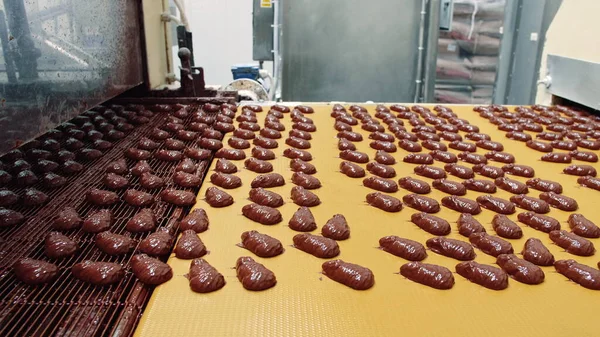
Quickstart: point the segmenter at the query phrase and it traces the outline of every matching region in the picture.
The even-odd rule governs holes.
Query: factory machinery
[[[36,129],[17,117],[23,106],[8,100],[4,120],[12,131],[3,135],[0,162],[0,336],[147,336],[204,335],[213,336],[330,335],[334,336],[441,335],[482,336],[593,335],[600,275],[596,250],[600,236],[600,220],[595,209],[599,190],[600,119],[582,98],[568,93],[559,61],[554,60],[555,106],[454,105],[279,102],[238,102],[238,92],[207,89],[202,68],[194,66],[189,32],[179,28],[180,88],[151,90],[155,78],[150,44],[124,68],[136,73],[119,85],[82,99],[68,112]],[[3,87],[27,101],[23,88],[32,88],[20,73]],[[65,97],[49,95],[48,104]],[[42,109],[28,119],[47,113]],[[146,34],[153,28],[145,21]]]

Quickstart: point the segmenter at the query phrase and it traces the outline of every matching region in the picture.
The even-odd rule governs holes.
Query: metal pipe
[[[429,12],[426,26],[428,27],[426,34],[426,53],[424,59],[423,79],[422,102],[433,102],[435,98],[435,86],[437,74],[436,74],[438,51],[439,29],[441,2],[440,0],[429,0]]]
[[[273,23],[272,28],[273,26],[273,76],[274,80],[272,86],[269,91],[269,99],[272,100],[276,97],[276,93],[281,82],[280,77],[280,64],[279,41],[279,24],[279,0],[272,0],[273,5],[274,15]]]
[[[415,93],[414,97],[413,102],[417,103],[422,90],[423,64],[423,55],[425,35],[425,29],[426,9],[428,0],[422,0],[421,3],[420,21],[419,34],[418,55],[417,59],[417,63],[416,80],[415,78],[416,86]]]
[[[10,83],[17,83],[16,71],[9,45],[8,36],[8,30],[6,26],[5,16],[3,11],[0,11],[0,40],[2,48],[8,81]]]

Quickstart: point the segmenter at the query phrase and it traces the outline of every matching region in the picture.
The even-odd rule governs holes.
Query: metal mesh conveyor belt
[[[123,157],[123,150],[134,146],[141,137],[148,136],[153,128],[162,125],[167,114],[183,107],[191,112],[198,110],[198,106],[163,105],[146,107],[157,111],[148,123],[137,127],[120,140],[113,142],[113,147],[96,160],[84,162],[85,170],[68,177],[68,183],[60,188],[47,191],[40,182],[33,186],[48,194],[50,202],[38,207],[15,206],[11,208],[21,212],[27,217],[26,223],[13,227],[0,229],[0,336],[127,336],[131,334],[153,289],[139,282],[128,268],[125,276],[119,283],[106,287],[95,286],[79,281],[71,275],[70,269],[73,264],[85,260],[115,262],[126,266],[135,251],[121,256],[108,256],[97,249],[94,244],[94,235],[77,230],[64,232],[81,247],[76,254],[63,260],[53,261],[59,268],[59,275],[53,283],[37,286],[28,286],[18,281],[11,272],[11,265],[21,257],[48,260],[44,255],[44,238],[51,229],[51,221],[64,205],[74,207],[82,218],[99,208],[85,201],[85,193],[92,188],[103,188],[102,180],[107,163]],[[158,195],[161,189],[146,190],[153,195],[155,202],[151,207],[158,220],[157,226],[171,228],[171,232],[177,232],[178,220],[189,210],[162,202]],[[139,209],[121,201],[109,207],[114,213],[115,222],[110,231],[119,234],[126,234],[125,224]],[[152,157],[148,162],[156,175],[166,180],[166,188],[173,187],[172,174],[177,162],[162,162]],[[210,160],[198,162],[197,175],[203,178]],[[139,186],[138,178],[128,173],[130,188],[145,190]],[[139,242],[150,233],[129,233],[130,237]],[[23,194],[23,188],[7,186],[18,194]],[[196,147],[195,141],[187,141],[185,146]],[[122,200],[125,189],[116,192]],[[129,169],[134,165],[134,161],[127,159]],[[191,117],[184,120],[185,125],[190,123]],[[185,189],[192,192],[198,189]]]
[[[569,281],[550,267],[543,267],[547,279],[543,284],[535,286],[526,285],[511,279],[508,288],[502,291],[493,291],[470,282],[455,273],[456,284],[453,289],[445,291],[436,290],[410,281],[398,275],[399,267],[407,261],[377,249],[379,237],[397,235],[424,243],[432,236],[408,221],[415,210],[405,207],[400,213],[387,213],[366,204],[365,195],[373,191],[361,185],[362,179],[351,179],[340,173],[336,134],[330,105],[314,104],[315,113],[305,116],[314,120],[318,130],[313,134],[311,151],[322,187],[315,191],[323,203],[311,209],[320,228],[332,216],[339,212],[346,217],[351,228],[351,238],[340,243],[341,259],[370,268],[375,274],[375,286],[367,291],[356,291],[332,281],[320,273],[324,261],[291,247],[292,237],[297,233],[288,228],[287,222],[298,207],[290,201],[291,175],[288,159],[282,156],[288,131],[292,126],[288,113],[282,121],[287,128],[275,151],[274,170],[286,177],[286,185],[271,189],[284,197],[286,204],[279,208],[285,221],[273,226],[264,226],[253,222],[241,215],[241,207],[246,205],[251,181],[257,175],[243,168],[243,161],[236,161],[243,184],[240,188],[226,191],[236,199],[234,205],[220,209],[212,208],[202,199],[206,189],[212,185],[207,179],[202,186],[196,206],[207,210],[210,221],[209,231],[199,234],[210,253],[204,258],[225,276],[227,283],[223,289],[210,294],[198,294],[191,291],[186,276],[191,262],[171,256],[168,262],[173,268],[174,278],[155,290],[136,331],[138,337],[163,336],[286,336],[298,335],[353,336],[436,336],[445,335],[468,336],[587,336],[596,334],[595,324],[600,293],[589,290]],[[578,186],[576,177],[561,173],[566,164],[545,163],[538,160],[542,154],[526,147],[524,143],[506,139],[504,133],[472,111],[473,106],[450,106],[459,116],[479,126],[482,132],[503,143],[506,151],[515,155],[517,163],[535,167],[535,177],[557,181],[565,188],[563,194],[578,199],[579,212],[599,225],[598,204],[598,191]],[[251,292],[244,289],[236,277],[235,262],[239,256],[251,256],[274,272],[278,281],[275,287],[262,292]],[[238,246],[241,232],[256,230],[281,240],[286,250],[282,255],[269,259],[259,258]],[[525,233],[522,239],[510,241],[518,255],[528,237],[540,238],[557,259],[571,259],[595,267],[599,259],[598,253],[590,257],[573,256],[552,243],[547,235],[519,223]],[[402,158],[409,153],[399,148],[394,155],[398,162],[394,167],[399,177],[414,176],[412,164],[403,163]],[[437,215],[451,222],[452,232],[448,237],[466,241],[456,230],[457,212],[443,207]],[[442,265],[453,271],[458,261],[430,252],[425,262]],[[368,153],[372,161],[375,153],[369,146],[368,132],[360,129],[360,123],[354,130],[363,134],[365,140],[356,143],[358,150]],[[490,222],[495,213],[485,210],[475,217],[494,235]],[[569,214],[553,208],[548,215],[559,220],[564,230],[569,229],[566,221]],[[476,249],[478,262],[494,265],[494,258]],[[434,189],[428,196],[439,200],[447,194]],[[495,196],[507,199],[512,195],[500,189]],[[469,190],[465,197],[474,200],[480,194]],[[400,198],[410,192],[400,189],[394,196]],[[261,126],[267,110],[257,114]],[[374,105],[364,105],[373,116]],[[539,191],[530,190],[529,194],[538,198]],[[520,210],[508,217],[515,220]],[[521,182],[526,178],[510,176]],[[600,240],[590,239],[597,247]],[[435,162],[434,166],[443,167],[443,163]],[[485,150],[477,149],[477,153],[484,154]],[[503,164],[490,162],[495,167]]]

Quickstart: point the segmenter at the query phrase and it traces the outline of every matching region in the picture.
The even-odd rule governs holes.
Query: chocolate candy
[[[133,274],[143,283],[147,285],[158,285],[166,282],[172,278],[173,274],[171,267],[167,264],[157,259],[150,257],[145,254],[138,254],[133,256],[130,262]]]
[[[314,235],[307,233],[298,234],[293,237],[294,247],[312,255],[319,258],[332,258],[338,256],[340,252],[339,247],[336,241],[325,237]]]
[[[484,155],[476,154],[477,153],[462,152],[457,155],[458,159],[462,161],[476,165],[479,164],[487,164],[487,159]]]
[[[32,171],[28,170],[24,170],[20,172],[19,172],[16,178],[17,185],[22,186],[29,186],[37,183],[39,180],[35,174]]]
[[[520,259],[513,254],[502,254],[497,257],[496,263],[508,274],[518,281],[527,284],[539,284],[543,282],[545,277],[544,273],[541,268],[534,264],[525,260]]]
[[[359,151],[358,151],[345,150],[340,152],[340,158],[349,161],[359,163],[365,163],[369,162],[369,158],[367,154]]]
[[[359,142],[363,140],[363,136],[359,133],[350,131],[342,131],[337,133],[337,138],[343,138],[353,142]]]
[[[504,146],[500,143],[485,139],[481,139],[476,141],[476,146],[486,150],[495,151],[499,152],[504,150]]]
[[[402,205],[401,201],[396,198],[379,192],[374,192],[376,193],[371,193],[366,195],[366,200],[368,204],[372,206],[383,210],[387,212],[398,212],[402,210]]]
[[[293,148],[289,148],[284,150],[283,155],[288,158],[291,159],[300,159],[307,162],[312,160],[312,155],[308,152],[306,151]],[[347,151],[341,151],[343,152],[341,153],[345,152]],[[368,162],[368,157],[367,160]]]
[[[593,290],[600,290],[600,271],[591,267],[579,263],[574,260],[570,259],[571,260],[560,260],[555,262],[554,265],[556,271],[567,277],[569,279],[586,288]]]
[[[550,209],[549,205],[544,201],[540,199],[535,198],[523,195],[511,196],[510,201],[514,203],[518,206],[527,210],[542,214],[549,213]]]
[[[568,151],[572,151],[577,149],[577,144],[571,141],[555,140],[551,142],[551,146],[556,149],[566,150]]]
[[[414,282],[418,283],[437,289],[445,290],[453,287],[455,281],[451,271],[444,267],[436,265],[417,262],[410,262],[401,266],[400,271],[401,275]]]
[[[567,153],[547,153],[541,157],[542,162],[543,161],[557,163],[571,163],[571,156]]]
[[[406,139],[401,139],[399,142],[399,147],[409,152],[421,152],[422,150],[422,146],[418,143],[417,142]]]
[[[433,179],[439,179],[446,178],[446,173],[444,170],[437,167],[425,165],[421,165],[417,166],[413,169],[416,174],[422,176]]]
[[[99,233],[95,236],[95,244],[100,250],[109,255],[120,255],[128,253],[135,247],[136,242],[130,238],[124,235],[115,234],[108,231],[103,232]]]
[[[147,208],[141,210],[130,219],[126,224],[126,228],[129,232],[136,233],[147,232],[155,229],[157,221],[155,216],[152,210]]]
[[[587,218],[580,214],[571,214],[568,219],[568,223],[573,233],[582,237],[589,238],[600,238],[600,228]],[[559,227],[555,229],[561,229]]]
[[[58,274],[58,267],[52,263],[28,258],[21,258],[13,266],[13,271],[17,279],[25,284],[34,285],[42,284],[52,282]]]
[[[215,151],[221,149],[223,146],[222,142],[218,139],[203,137],[198,141],[198,145],[203,148],[208,150]]]
[[[22,201],[23,205],[28,206],[36,206],[44,204],[48,200],[48,196],[44,193],[34,188],[27,188],[29,189],[25,189],[22,199]]]
[[[498,237],[491,236],[484,232],[477,232],[469,236],[469,241],[477,248],[489,255],[496,257],[502,254],[513,254],[513,249],[512,245],[508,242]]]
[[[532,139],[532,138],[529,134],[521,132],[515,131],[509,131],[511,132],[507,132],[506,135],[507,138],[523,142],[526,142]]]
[[[237,172],[237,167],[232,162],[228,160],[223,158],[219,158],[216,163],[215,167],[215,171],[225,173],[231,174]],[[249,166],[247,164],[249,160],[254,158],[250,158],[245,161],[245,167]]]
[[[152,173],[147,172],[142,174],[139,180],[141,186],[145,188],[150,189],[160,188],[164,187],[165,183],[163,179],[157,176],[152,174]],[[187,173],[177,171],[174,176],[178,176],[178,173],[183,173],[187,175]]]
[[[579,151],[572,151],[569,153],[572,158],[572,159],[589,162],[598,162],[598,157],[595,153],[591,152]]]
[[[260,136],[271,139],[280,139],[282,136],[280,132],[278,129],[285,129],[282,124],[279,123],[269,122],[268,125],[277,128],[277,129],[272,128],[270,127],[266,127],[260,130]]]
[[[392,178],[396,176],[396,173],[393,167],[373,162],[367,164],[367,169],[371,173],[382,178]]]
[[[256,255],[260,257],[267,258],[276,256],[282,254],[284,251],[283,247],[280,241],[268,235],[259,233],[258,231],[253,230],[251,231],[243,232],[241,235],[242,242],[240,246],[252,252]]]
[[[462,141],[462,136],[456,133],[451,132],[447,131],[443,131],[439,134],[440,138],[449,141]],[[447,149],[446,145],[442,143],[429,141],[425,141],[424,143],[423,141],[423,146],[427,148],[440,149],[438,150],[446,151]],[[428,146],[425,146],[425,142],[428,142]]]
[[[354,120],[352,117],[346,116],[342,116],[344,117],[338,117],[334,125],[334,129],[341,132],[342,131],[352,131],[352,126],[344,122],[343,122],[341,118],[351,118]]]
[[[508,288],[508,276],[504,271],[498,268],[478,263],[474,261],[470,261],[466,262],[462,262],[456,265],[456,272],[467,279],[472,282],[493,290],[502,290]]]
[[[278,223],[282,221],[282,217],[280,212],[276,209],[271,207],[261,205],[254,203],[243,206],[242,211],[243,215],[252,220],[260,223],[266,225],[273,225]]]
[[[12,191],[8,190],[0,190],[0,205],[1,207],[8,206],[15,204],[19,199],[18,195]]]
[[[294,137],[301,138],[307,140],[311,140],[312,138],[311,134],[308,132],[300,130],[294,129],[293,129],[289,131],[289,136]]]
[[[515,162],[515,157],[511,154],[503,152],[492,151],[485,153],[485,156],[488,160],[510,164]]]
[[[250,142],[244,139],[235,137],[232,137],[228,139],[228,145],[235,149],[246,149],[250,147]]]
[[[71,207],[63,207],[60,211],[54,219],[53,218],[52,228],[59,230],[69,230],[74,229],[80,227],[83,221],[75,209]]]
[[[173,150],[180,151],[186,148],[186,146],[184,142],[174,139],[170,138],[166,140],[165,140],[164,144],[167,149],[169,150]]]
[[[468,189],[471,190],[479,192],[488,193],[495,193],[496,191],[496,187],[493,181],[486,180],[466,179],[468,180],[464,180],[462,184]]]
[[[435,213],[439,212],[440,206],[438,202],[434,199],[423,196],[416,194],[409,194],[404,196],[402,200],[407,206],[426,213]]]
[[[106,168],[106,172],[121,175],[128,173],[127,164],[125,160],[126,159],[119,159],[119,160],[109,163],[107,167]]]
[[[377,150],[382,150],[386,152],[392,153],[397,151],[396,145],[395,144],[391,142],[381,141],[374,141],[370,143],[370,147]]]
[[[242,160],[246,158],[246,156],[243,150],[237,149],[231,149],[221,148],[215,153],[215,157],[218,158],[224,158],[230,160]]]
[[[130,205],[136,207],[142,207],[151,205],[154,201],[152,195],[148,193],[132,189],[128,189],[123,196],[124,200]]]
[[[465,179],[473,178],[474,174],[473,170],[467,167],[456,164],[447,164],[445,165],[444,166],[444,170],[453,175],[460,178]]]
[[[524,259],[534,264],[541,266],[550,266],[554,264],[554,256],[550,252],[543,244],[539,239],[535,238],[529,238],[526,242],[523,249],[522,254]]]
[[[466,194],[466,190],[465,186],[461,183],[450,180],[444,179],[437,179],[432,182],[432,186],[437,189],[443,192],[448,194],[461,196]]]
[[[86,195],[86,200],[96,205],[100,206],[104,206],[113,204],[120,200],[116,193],[104,190],[97,189],[93,188]]]
[[[246,140],[250,139],[254,139],[256,135],[255,134],[255,133],[249,130],[241,129],[237,129],[233,131],[233,136],[243,139],[247,139]]]
[[[468,238],[472,234],[477,233],[486,232],[485,228],[470,214],[466,213],[462,213],[459,217],[457,221],[458,228],[459,234],[460,234]]]
[[[333,280],[356,290],[365,290],[371,288],[374,284],[374,276],[371,270],[367,268],[358,265],[345,262],[341,260],[326,261],[322,266],[323,274]]]
[[[249,257],[240,257],[236,263],[236,271],[238,280],[240,281],[245,289],[253,291],[260,291],[268,289],[276,285],[277,281],[274,273],[263,265],[255,261]]]
[[[380,248],[385,251],[393,255],[406,259],[410,261],[420,261],[426,258],[427,254],[424,246],[418,242],[396,236],[387,236],[383,237],[379,240]]]
[[[461,213],[467,213],[475,215],[481,213],[480,207],[478,203],[472,200],[466,198],[455,196],[447,196],[442,199],[442,204],[446,207]]]
[[[426,231],[431,234],[436,235],[448,235],[451,231],[449,223],[445,220],[441,218],[429,214],[423,213],[416,213],[411,216],[411,221],[420,228]]]
[[[120,264],[108,262],[97,262],[86,260],[85,261],[75,264],[71,269],[73,276],[82,281],[96,285],[107,285],[119,282],[124,277],[125,271]]]
[[[600,141],[598,140],[578,139],[576,141],[576,145],[580,147],[592,150],[600,150]]]
[[[150,159],[151,155],[152,154],[148,151],[134,148],[128,148],[124,153],[125,157],[129,158],[130,159],[139,161],[140,160],[145,160]]]
[[[583,186],[600,191],[600,179],[592,177],[586,176],[584,177],[580,177],[577,179],[577,183]]]
[[[378,150],[376,153],[375,157],[375,161],[376,161],[381,164],[387,165],[391,165],[395,164],[396,161],[394,157],[384,151]]]
[[[592,242],[580,236],[573,233],[570,233],[564,230],[555,230],[550,232],[549,237],[555,244],[564,249],[569,253],[580,256],[592,256],[595,252],[595,248]]]
[[[431,238],[426,241],[426,244],[429,249],[434,252],[441,255],[452,258],[462,261],[469,261],[475,259],[476,255],[474,250],[470,243],[459,240],[442,237],[434,237],[436,238]]]
[[[307,190],[301,186],[296,186],[291,189],[291,198],[296,205],[303,206],[312,207],[321,204],[320,200],[317,195]]]
[[[430,186],[426,182],[409,177],[404,177],[399,179],[399,186],[414,193],[419,194],[426,194],[430,192],[431,190]]]
[[[563,133],[543,132],[536,134],[536,138],[537,138],[550,141],[562,140],[564,136],[563,137]]]
[[[251,187],[254,188],[260,187],[267,188],[282,186],[286,183],[285,182],[284,177],[277,173],[269,173],[267,174],[260,175],[253,179],[251,183]]]
[[[451,141],[448,146],[453,149],[460,151],[469,152],[475,152],[476,150],[476,145],[472,143],[459,141]]]
[[[403,158],[403,162],[415,164],[433,164],[433,158],[431,155],[423,153],[412,153],[410,154],[409,154]]]
[[[322,228],[321,232],[324,237],[335,240],[345,240],[349,238],[350,234],[350,229],[344,216],[340,214],[336,214],[330,219],[326,223]]]
[[[496,186],[504,190],[514,194],[527,194],[528,192],[528,188],[526,184],[519,181],[510,179],[506,177],[499,177],[501,178],[496,178],[494,182]]]
[[[506,165],[502,166],[502,169],[505,173],[523,177],[532,178],[535,174],[535,172],[533,168],[529,166],[523,165],[511,164]]]
[[[485,208],[500,214],[504,214],[506,215],[515,213],[515,205],[511,202],[504,199],[499,198],[488,195],[483,195],[476,198],[481,207]]]
[[[278,147],[278,143],[276,140],[262,137],[258,135],[253,141],[254,145],[269,149],[273,149]]]
[[[393,135],[387,133],[379,132],[374,132],[369,135],[369,139],[372,139],[378,141],[393,142],[394,140],[395,139]]]
[[[358,165],[351,162],[345,161],[343,161],[340,165],[340,171],[349,177],[353,178],[357,178],[364,177],[365,175],[365,170],[361,167]]]
[[[526,212],[518,214],[518,220],[523,223],[535,229],[543,232],[548,233],[555,230],[560,230],[561,227],[559,222],[555,219],[548,216],[543,215],[530,212]]]
[[[307,189],[316,189],[321,187],[321,183],[316,177],[306,174],[302,172],[294,172],[292,175],[292,182],[297,185],[301,186]]]
[[[317,227],[316,222],[312,213],[308,207],[300,207],[293,215],[288,224],[291,229],[302,232],[307,232],[315,230]]]
[[[161,198],[163,201],[180,207],[191,206],[195,203],[196,199],[195,193],[187,191],[172,189],[163,190],[160,194]]]
[[[128,186],[129,184],[128,180],[126,178],[116,174],[112,173],[107,173],[107,174],[103,179],[103,183],[107,188],[114,189],[120,189]]]
[[[159,228],[157,231],[151,234],[140,242],[139,249],[142,253],[154,256],[161,256],[166,255],[171,253],[171,250],[173,238],[169,233],[168,229],[164,228]]]
[[[49,257],[54,259],[58,259],[68,257],[73,255],[79,248],[76,242],[72,240],[68,237],[60,233],[56,232],[51,232],[45,237],[44,244],[44,251],[45,255]]]
[[[551,144],[544,142],[543,142],[531,140],[526,142],[526,146],[537,151],[544,152],[552,152],[553,148]]]
[[[522,229],[514,222],[504,215],[502,214],[496,214],[492,220],[492,226],[495,232],[501,237],[509,239],[520,239],[523,235]]]
[[[580,176],[590,176],[594,177],[598,174],[597,173],[595,168],[589,165],[571,165],[563,169],[563,173],[571,175]]]
[[[274,152],[268,149],[263,148],[259,146],[257,146],[252,149],[252,157],[253,157],[260,160],[271,160],[275,159],[275,155]]]
[[[398,191],[398,185],[392,180],[382,178],[374,176],[363,179],[363,185],[369,188],[384,192],[391,193]]]
[[[457,158],[453,153],[441,151],[442,150],[433,150],[430,154],[434,160],[439,161],[446,163],[456,163],[458,159]]]
[[[341,137],[338,141],[338,149],[341,151],[347,150],[354,151],[356,150],[356,146],[351,142],[346,139],[342,138]]]
[[[533,189],[534,189],[545,192],[551,192],[558,193],[558,194],[562,193],[562,187],[559,183],[547,180],[543,180],[539,178],[532,178],[534,179],[529,179],[526,183],[527,186]]]
[[[204,256],[207,252],[206,248],[204,244],[198,236],[194,230],[189,229],[183,231],[181,236],[176,245],[174,251],[177,258],[182,259],[192,259]]]
[[[188,173],[192,173],[196,172],[197,168],[195,163],[191,160],[187,158],[184,158],[175,168],[175,172],[182,171]],[[146,168],[143,172],[148,172],[152,171],[147,163],[145,164]],[[133,174],[133,169],[132,172]]]
[[[553,192],[544,192],[540,194],[540,199],[544,200],[551,206],[564,211],[572,212],[578,209],[578,205],[575,199]]]
[[[241,179],[235,175],[218,172],[211,174],[210,180],[213,184],[226,189],[232,189],[240,187],[242,183]],[[186,184],[177,183],[178,185],[182,186]],[[255,180],[260,178],[265,176],[258,176]],[[179,172],[179,174],[186,174],[188,173]],[[186,187],[193,187],[191,186],[183,186]],[[176,181],[175,176],[174,177],[174,181]],[[263,187],[265,186],[260,186]]]
[[[190,148],[186,148],[183,153],[186,157],[197,160],[205,160],[209,158],[211,154],[211,151],[206,149]],[[192,172],[187,172],[190,173]]]
[[[45,187],[51,189],[59,188],[63,186],[67,183],[67,179],[66,178],[61,176],[54,173],[46,173],[43,178],[42,180]]]
[[[262,188],[252,188],[249,193],[249,199],[254,202],[260,205],[271,207],[278,207],[282,206],[284,202],[282,197],[278,194]]]
[[[215,187],[209,187],[205,193],[205,200],[211,207],[220,208],[229,206],[234,203],[233,197],[227,193]]]

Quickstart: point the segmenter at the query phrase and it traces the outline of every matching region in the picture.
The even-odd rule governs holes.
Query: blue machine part
[[[258,80],[259,78],[259,66],[257,65],[235,65],[231,67],[231,69],[234,80],[239,79],[247,79]]]

